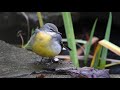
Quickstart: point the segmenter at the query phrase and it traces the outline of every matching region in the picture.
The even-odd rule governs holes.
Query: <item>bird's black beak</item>
[[[57,33],[61,35],[63,34],[59,32],[58,32]]]

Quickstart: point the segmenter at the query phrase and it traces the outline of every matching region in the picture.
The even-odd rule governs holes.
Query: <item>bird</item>
[[[58,55],[59,55],[62,50],[66,48],[67,50],[71,50],[71,49],[63,44],[62,39],[62,33],[59,32],[57,26],[55,24],[51,23],[45,23],[47,24],[43,25],[43,27],[35,29],[35,31],[31,37],[29,41],[29,46],[30,46],[32,51],[39,55],[43,57],[53,58]]]

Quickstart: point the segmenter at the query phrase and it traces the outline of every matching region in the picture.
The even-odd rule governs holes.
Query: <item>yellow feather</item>
[[[32,46],[32,50],[39,55],[45,57],[52,57],[56,56],[56,53],[53,52],[53,50],[51,50],[50,43],[50,41],[52,37],[48,34],[44,32],[38,32],[40,33],[36,33],[38,34],[36,35],[34,40],[35,40]]]

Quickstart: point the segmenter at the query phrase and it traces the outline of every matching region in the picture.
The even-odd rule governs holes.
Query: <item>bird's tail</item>
[[[71,47],[70,49],[67,45],[66,47],[63,43],[63,50],[66,50],[71,51]]]

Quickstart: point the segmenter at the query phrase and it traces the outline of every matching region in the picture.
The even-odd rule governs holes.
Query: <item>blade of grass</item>
[[[32,36],[35,31],[34,27],[33,29],[32,27],[31,36]]]
[[[25,45],[24,44],[22,48],[26,49],[30,49],[32,47],[29,46],[30,40],[28,40],[28,41]],[[34,31],[34,27],[31,32],[31,36],[32,36],[35,30]]]
[[[120,47],[106,40],[102,40],[98,42],[100,43],[99,44],[108,49],[116,54],[120,56]]]
[[[70,52],[70,56],[73,63],[75,67],[79,67],[78,57],[77,56],[76,43],[75,39],[73,26],[72,22],[71,13],[69,12],[62,12],[63,22],[64,22],[65,30],[68,42],[68,46],[72,49]]]
[[[113,63],[105,65],[105,68],[113,66],[120,64],[120,63]]]
[[[102,52],[102,46],[99,44],[98,44],[96,49],[91,63],[91,67],[98,68],[100,60],[101,50]]]
[[[112,19],[112,13],[110,11],[109,16],[108,22],[105,35],[105,40],[109,41],[111,31]],[[104,59],[100,61],[100,67],[101,69],[105,68],[107,55],[108,51],[108,48],[107,50],[104,46],[102,52],[101,58]]]
[[[39,22],[40,27],[42,27],[44,25],[41,12],[37,12],[37,14]]]
[[[89,55],[92,42],[93,34],[94,36],[95,29],[98,19],[96,19],[92,28],[92,30],[90,36],[89,42],[85,45],[85,49],[86,53],[84,59],[84,64],[86,65],[87,64],[87,60]]]

